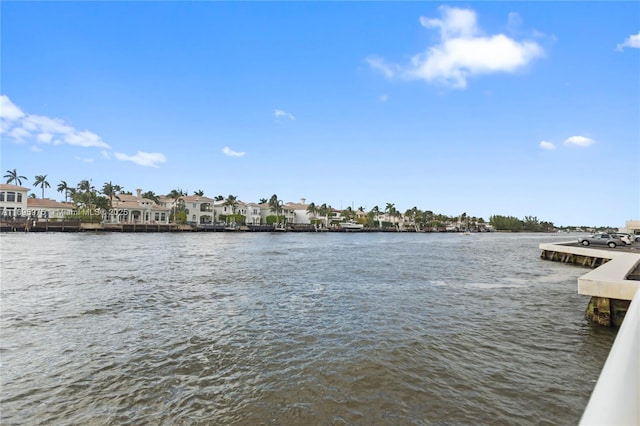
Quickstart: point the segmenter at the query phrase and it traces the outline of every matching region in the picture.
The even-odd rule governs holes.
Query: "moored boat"
[[[364,225],[356,222],[352,220],[344,222],[343,222],[339,224],[340,227],[348,231],[353,231],[362,230],[364,227]]]

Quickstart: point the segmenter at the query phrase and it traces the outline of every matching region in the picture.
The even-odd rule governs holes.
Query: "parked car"
[[[620,237],[623,242],[627,245],[631,245],[633,242],[633,240],[630,234],[624,233],[613,233],[617,236]]]
[[[617,246],[621,246],[625,245],[625,244],[620,237],[614,234],[604,233],[597,233],[593,235],[588,237],[582,237],[578,238],[578,243],[588,247],[590,244],[599,245],[605,245],[611,248],[615,248]]]

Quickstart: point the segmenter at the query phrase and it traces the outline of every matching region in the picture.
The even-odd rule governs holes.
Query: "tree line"
[[[458,216],[449,216],[414,207],[402,212],[396,208],[394,203],[387,203],[384,207],[375,206],[367,212],[362,206],[355,209],[348,207],[340,211],[340,220],[353,220],[370,227],[392,227],[403,221],[409,222],[419,229],[432,228],[439,229],[454,223],[458,231],[477,231],[485,227],[487,223],[480,217],[470,216],[465,212]],[[103,184],[101,188],[96,188],[91,181],[86,179],[71,187],[64,179],[56,187],[57,191],[64,194],[65,202],[72,201],[76,206],[84,209],[85,213],[91,216],[97,212],[113,209],[113,200],[120,200],[120,195],[124,194],[133,195],[121,186],[110,181]],[[534,216],[526,216],[522,219],[511,216],[494,215],[489,218],[489,224],[497,231],[526,232],[551,232],[555,228],[552,222],[540,221]],[[312,202],[307,205],[306,211],[312,223],[329,226],[338,211],[329,204],[317,204]],[[164,196],[173,200],[170,220],[175,223],[183,223],[187,221],[188,211],[183,199],[189,192],[181,189],[174,189]],[[246,218],[236,212],[239,202],[238,197],[234,195],[223,196],[217,195],[214,200],[231,209],[231,214],[215,216],[216,212],[212,211],[212,220],[243,223]],[[259,203],[268,205],[273,214],[267,217],[267,224],[282,224],[288,220],[284,212],[284,202],[274,193],[270,198],[260,198]],[[18,174],[17,169],[7,170],[6,182],[21,185],[29,178]],[[45,188],[51,188],[46,175],[36,175],[32,186],[41,188],[43,199]],[[159,204],[161,196],[152,191],[146,191],[140,195]],[[204,190],[193,191],[193,195],[204,196]],[[36,198],[32,192],[31,197]]]

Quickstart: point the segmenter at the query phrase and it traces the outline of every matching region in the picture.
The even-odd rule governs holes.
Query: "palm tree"
[[[219,195],[215,197],[215,201],[223,201],[224,199],[225,198],[221,195]]]
[[[109,209],[113,209],[113,199],[114,197],[119,200],[121,199],[118,195],[122,190],[123,188],[119,185],[113,185],[111,181],[109,182],[104,184],[103,187],[102,192],[105,196],[109,197]]]
[[[279,214],[280,202],[276,194],[274,194],[269,198],[268,203],[270,207],[270,211],[275,213],[277,220],[278,224],[279,222]]]
[[[34,184],[34,187],[40,186],[42,190],[42,197],[44,200],[44,188],[50,188],[50,185],[48,181],[46,181],[47,175],[39,175],[35,176]]]
[[[318,212],[318,207],[312,201],[307,207],[306,211],[314,220]]]
[[[197,190],[199,191],[194,191],[194,195],[197,196],[204,196],[204,191],[202,190]]]
[[[154,203],[159,204],[160,204],[160,200],[158,196],[152,191],[148,191],[140,195],[142,196],[140,197],[145,198],[154,201]]]
[[[404,214],[405,218],[406,218],[410,221],[408,222],[414,222],[415,214],[416,210],[417,212],[417,207],[414,207],[414,208],[406,210]]]
[[[228,196],[224,201],[223,206],[230,207],[232,210],[232,215],[234,215],[234,220],[235,218],[235,210],[238,204],[237,197],[238,196],[229,195]]]
[[[387,203],[384,211],[388,218],[395,216],[396,208],[395,210],[395,205],[392,203]]]
[[[332,208],[331,206],[326,204],[327,203],[323,203],[318,209],[318,214],[321,216],[325,217],[326,225],[327,229],[329,226],[329,218],[332,214]]]
[[[92,215],[91,208],[95,189],[91,184],[89,180],[83,180],[77,185],[77,189],[72,194],[72,199],[76,202],[83,205],[88,210],[87,214]]]
[[[265,204],[269,201],[265,198],[260,198],[259,201],[260,204]]]
[[[64,192],[65,196],[65,203],[67,202],[70,188],[66,182],[64,180],[60,182],[57,187],[57,192]]]
[[[347,208],[342,211],[342,215],[346,220],[350,220],[355,218],[355,213],[350,205]]]
[[[173,199],[172,207],[173,211],[174,225],[176,222],[176,211],[177,205],[184,195],[187,195],[180,189],[173,189],[168,195],[167,193],[167,197]]]
[[[373,212],[378,220],[379,226],[379,228],[382,228],[381,221],[379,215],[380,211],[378,206],[377,205],[373,207],[371,211]]]
[[[14,182],[18,185],[22,185],[22,180],[29,180],[24,176],[18,175],[16,169],[12,169],[14,170],[7,170],[7,174],[3,177],[7,179],[6,183],[9,184],[13,182]]]
[[[460,215],[459,221],[462,225],[463,226],[465,231],[468,230],[468,226],[467,215],[465,211],[461,216]]]

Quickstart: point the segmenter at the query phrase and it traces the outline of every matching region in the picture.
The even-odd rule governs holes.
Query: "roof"
[[[114,197],[112,201],[113,208],[126,209],[143,209],[150,208],[153,210],[165,211],[169,211],[171,209],[168,207],[163,207],[156,204],[153,200],[141,197],[139,197],[127,194],[118,195],[119,199]]]
[[[5,184],[0,184],[0,190],[9,191],[30,191],[30,188],[28,188],[16,185],[10,184]]]
[[[201,202],[199,201],[206,202],[212,202],[215,200],[213,199],[205,196],[191,195],[192,196],[186,195],[188,196],[183,196],[180,198],[186,202]]]
[[[67,209],[71,210],[75,208],[73,204],[69,203],[58,202],[58,201],[46,198],[42,199],[36,198],[27,198],[27,207],[31,209],[34,208],[50,208],[63,209]]]
[[[309,204],[294,203],[290,202],[283,205],[284,208],[292,210],[305,210],[308,208]]]

